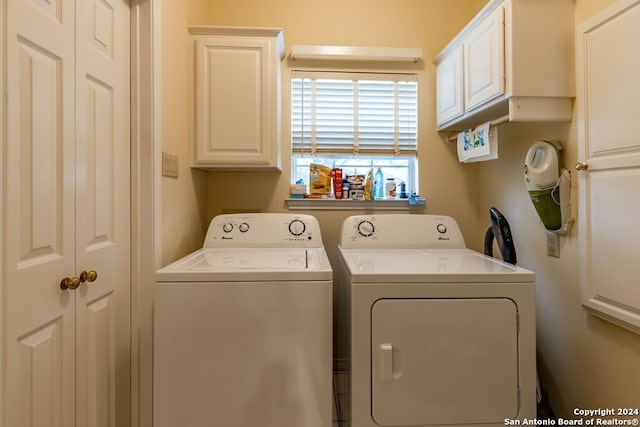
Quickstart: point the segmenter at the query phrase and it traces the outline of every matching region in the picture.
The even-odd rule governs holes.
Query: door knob
[[[588,165],[587,163],[577,162],[575,165],[575,169],[579,171],[587,170],[588,169]]]
[[[80,282],[84,283],[85,282],[94,282],[97,278],[97,272],[92,270],[88,271],[82,271],[80,274],[79,278]]]
[[[81,283],[80,278],[76,277],[68,278],[70,277],[65,277],[60,283],[60,288],[63,290],[74,290],[78,288],[80,284]]]

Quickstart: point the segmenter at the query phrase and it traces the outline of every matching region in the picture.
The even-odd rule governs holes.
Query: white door
[[[6,306],[4,347],[7,355],[3,375],[7,382],[7,413],[4,419],[10,426],[125,426],[129,424],[129,358],[129,247],[129,4],[120,0],[36,1],[8,0],[6,23],[7,108],[5,174],[5,236],[4,247]],[[63,290],[60,285],[63,278],[80,278],[82,271],[97,271],[96,281],[80,283],[76,290]]]
[[[83,285],[75,292],[76,304],[76,342],[77,426],[127,426],[130,421],[130,178],[129,7],[129,0],[77,0],[76,46],[76,276],[83,271],[96,271],[99,275],[94,282]]]
[[[505,419],[514,419],[519,412],[518,349],[517,309],[513,300],[506,298],[472,299],[379,299],[371,309],[371,350],[372,418],[381,426],[418,425],[501,424]]]
[[[640,0],[624,0],[599,14],[578,28],[576,40],[577,46],[579,145],[578,143],[579,173],[579,275],[583,306],[591,312],[640,333],[640,287],[637,279],[640,275],[640,267],[637,256],[640,250],[640,228],[637,221],[640,216],[640,138],[636,127],[640,108],[640,60],[637,43],[640,38]]]

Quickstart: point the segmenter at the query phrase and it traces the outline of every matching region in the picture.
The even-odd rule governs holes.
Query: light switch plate
[[[173,155],[162,151],[162,175],[168,177],[174,178],[178,178],[179,174],[179,168],[178,155]]]

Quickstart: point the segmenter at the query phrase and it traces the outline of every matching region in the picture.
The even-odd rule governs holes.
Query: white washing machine
[[[535,316],[535,280],[532,272],[467,249],[457,223],[451,217],[428,215],[368,215],[348,217],[343,223],[339,243],[339,293],[344,304],[339,307],[339,331],[347,331],[338,344],[339,351],[350,360],[350,407],[351,427],[410,426],[504,426],[507,419],[534,419],[536,411]]]
[[[294,427],[326,427],[331,425],[332,409],[332,270],[323,246],[319,225],[314,217],[306,215],[272,214],[219,215],[211,221],[203,248],[157,271],[154,310],[153,414],[155,427]]]

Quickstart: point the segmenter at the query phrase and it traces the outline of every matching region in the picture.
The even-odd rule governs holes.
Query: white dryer
[[[455,220],[443,215],[354,215],[343,222],[339,244],[339,296],[346,304],[339,309],[339,329],[347,332],[339,344],[348,348],[338,350],[350,360],[351,427],[410,426],[504,426],[507,419],[535,419],[536,410],[535,319],[535,286],[533,273],[466,248],[461,232]]]
[[[314,217],[306,215],[272,214],[219,215],[211,221],[203,248],[157,271],[154,308],[154,325],[153,410],[155,427],[244,427],[251,426],[274,427],[328,427],[332,422],[332,270],[323,246],[319,225]]]

